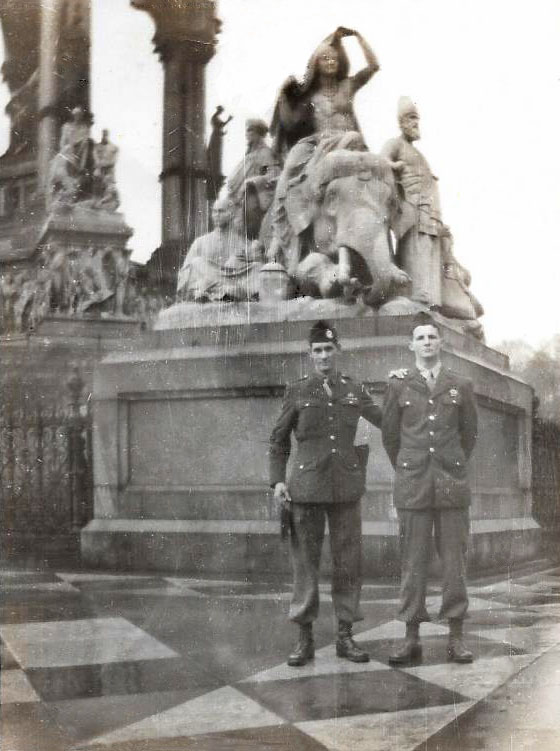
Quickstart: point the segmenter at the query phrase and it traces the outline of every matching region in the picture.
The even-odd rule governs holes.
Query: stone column
[[[170,291],[174,289],[181,261],[193,239],[207,230],[208,208],[206,196],[205,101],[205,67],[215,52],[216,37],[220,23],[215,15],[216,7],[214,0],[131,0],[132,7],[149,12],[156,24],[156,32],[153,41],[164,67],[164,99],[162,172],[160,177],[162,184],[162,245],[154,253],[148,264],[149,272],[152,279]]]
[[[57,60],[58,56],[58,43],[60,24],[61,0],[43,0],[41,10],[40,51],[39,74],[39,95],[38,162],[39,184],[39,190],[45,194],[47,187],[50,160],[57,151],[59,127],[57,108],[58,94]]]

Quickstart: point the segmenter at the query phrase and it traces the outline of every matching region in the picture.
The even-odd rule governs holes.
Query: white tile
[[[369,672],[390,669],[388,665],[371,660],[367,663],[354,663],[336,656],[334,644],[316,651],[316,658],[304,666],[298,667],[290,667],[285,663],[253,675],[243,681],[260,683],[268,681],[283,680],[292,680],[306,677],[330,674],[344,674]]]
[[[536,659],[534,655],[515,655],[484,659],[475,659],[473,663],[464,665],[452,663],[411,667],[403,669],[408,673],[428,682],[455,692],[469,699],[480,700],[503,684]]]
[[[0,627],[0,635],[22,667],[54,667],[166,658],[178,656],[175,652],[124,618],[102,618],[70,621],[54,621],[34,623],[4,625]]]
[[[473,635],[476,634],[486,639],[490,639],[505,644],[510,644],[514,647],[524,650],[534,655],[539,654],[559,644],[560,644],[560,624],[541,623],[530,627],[523,627],[513,626],[501,629],[478,629],[469,633]]]
[[[0,704],[4,705],[12,703],[27,703],[40,701],[40,698],[31,685],[27,677],[23,671],[18,669],[2,669],[0,676]]]
[[[405,631],[405,624],[399,620],[391,620],[369,630],[357,633],[354,633],[354,639],[358,642],[393,639],[400,639],[404,637]],[[448,626],[433,622],[421,623],[420,630],[421,636],[436,636],[448,633]]]
[[[303,722],[296,725],[300,730],[324,745],[330,751],[412,751],[433,734],[455,720],[472,706],[472,701],[453,705],[436,707],[428,707],[412,710],[337,718],[327,720]]]
[[[125,727],[91,740],[88,745],[101,744],[109,745],[114,743],[154,738],[169,738],[187,736],[245,728],[260,727],[285,724],[284,720],[232,687],[224,687],[156,714]]]

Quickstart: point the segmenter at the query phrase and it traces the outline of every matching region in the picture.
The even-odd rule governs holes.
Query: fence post
[[[71,502],[71,525],[74,530],[78,530],[83,526],[84,518],[86,465],[85,460],[85,447],[82,432],[82,419],[80,413],[80,402],[83,389],[85,384],[78,365],[74,364],[72,368],[72,372],[66,383],[70,398],[70,414],[68,436],[69,441],[68,448]]]

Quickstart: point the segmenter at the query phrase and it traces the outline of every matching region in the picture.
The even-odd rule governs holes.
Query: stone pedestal
[[[267,475],[268,437],[279,411],[284,382],[301,377],[307,369],[306,338],[310,321],[295,320],[250,325],[197,326],[186,330],[155,331],[134,340],[128,351],[107,356],[96,369],[93,394],[94,424],[95,518],[82,532],[82,553],[87,565],[196,573],[223,572],[276,574],[290,570],[286,547],[279,539],[279,526],[273,512]],[[471,567],[485,569],[502,567],[536,556],[540,530],[531,515],[531,427],[532,389],[509,372],[507,358],[449,327],[444,327],[444,363],[457,372],[473,378],[480,414],[480,437],[470,468],[473,491]],[[412,364],[407,348],[411,319],[403,315],[334,319],[344,346],[342,369],[356,379],[368,382],[381,403],[388,371]],[[365,573],[376,577],[398,571],[397,524],[391,501],[392,470],[381,446],[379,430],[360,425],[358,442],[369,441],[371,448],[366,495],[363,500]]]

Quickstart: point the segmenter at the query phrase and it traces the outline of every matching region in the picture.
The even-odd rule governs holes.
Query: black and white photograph
[[[560,160],[560,4],[555,0],[524,3],[447,0],[0,0],[0,751],[557,751],[560,747]]]

